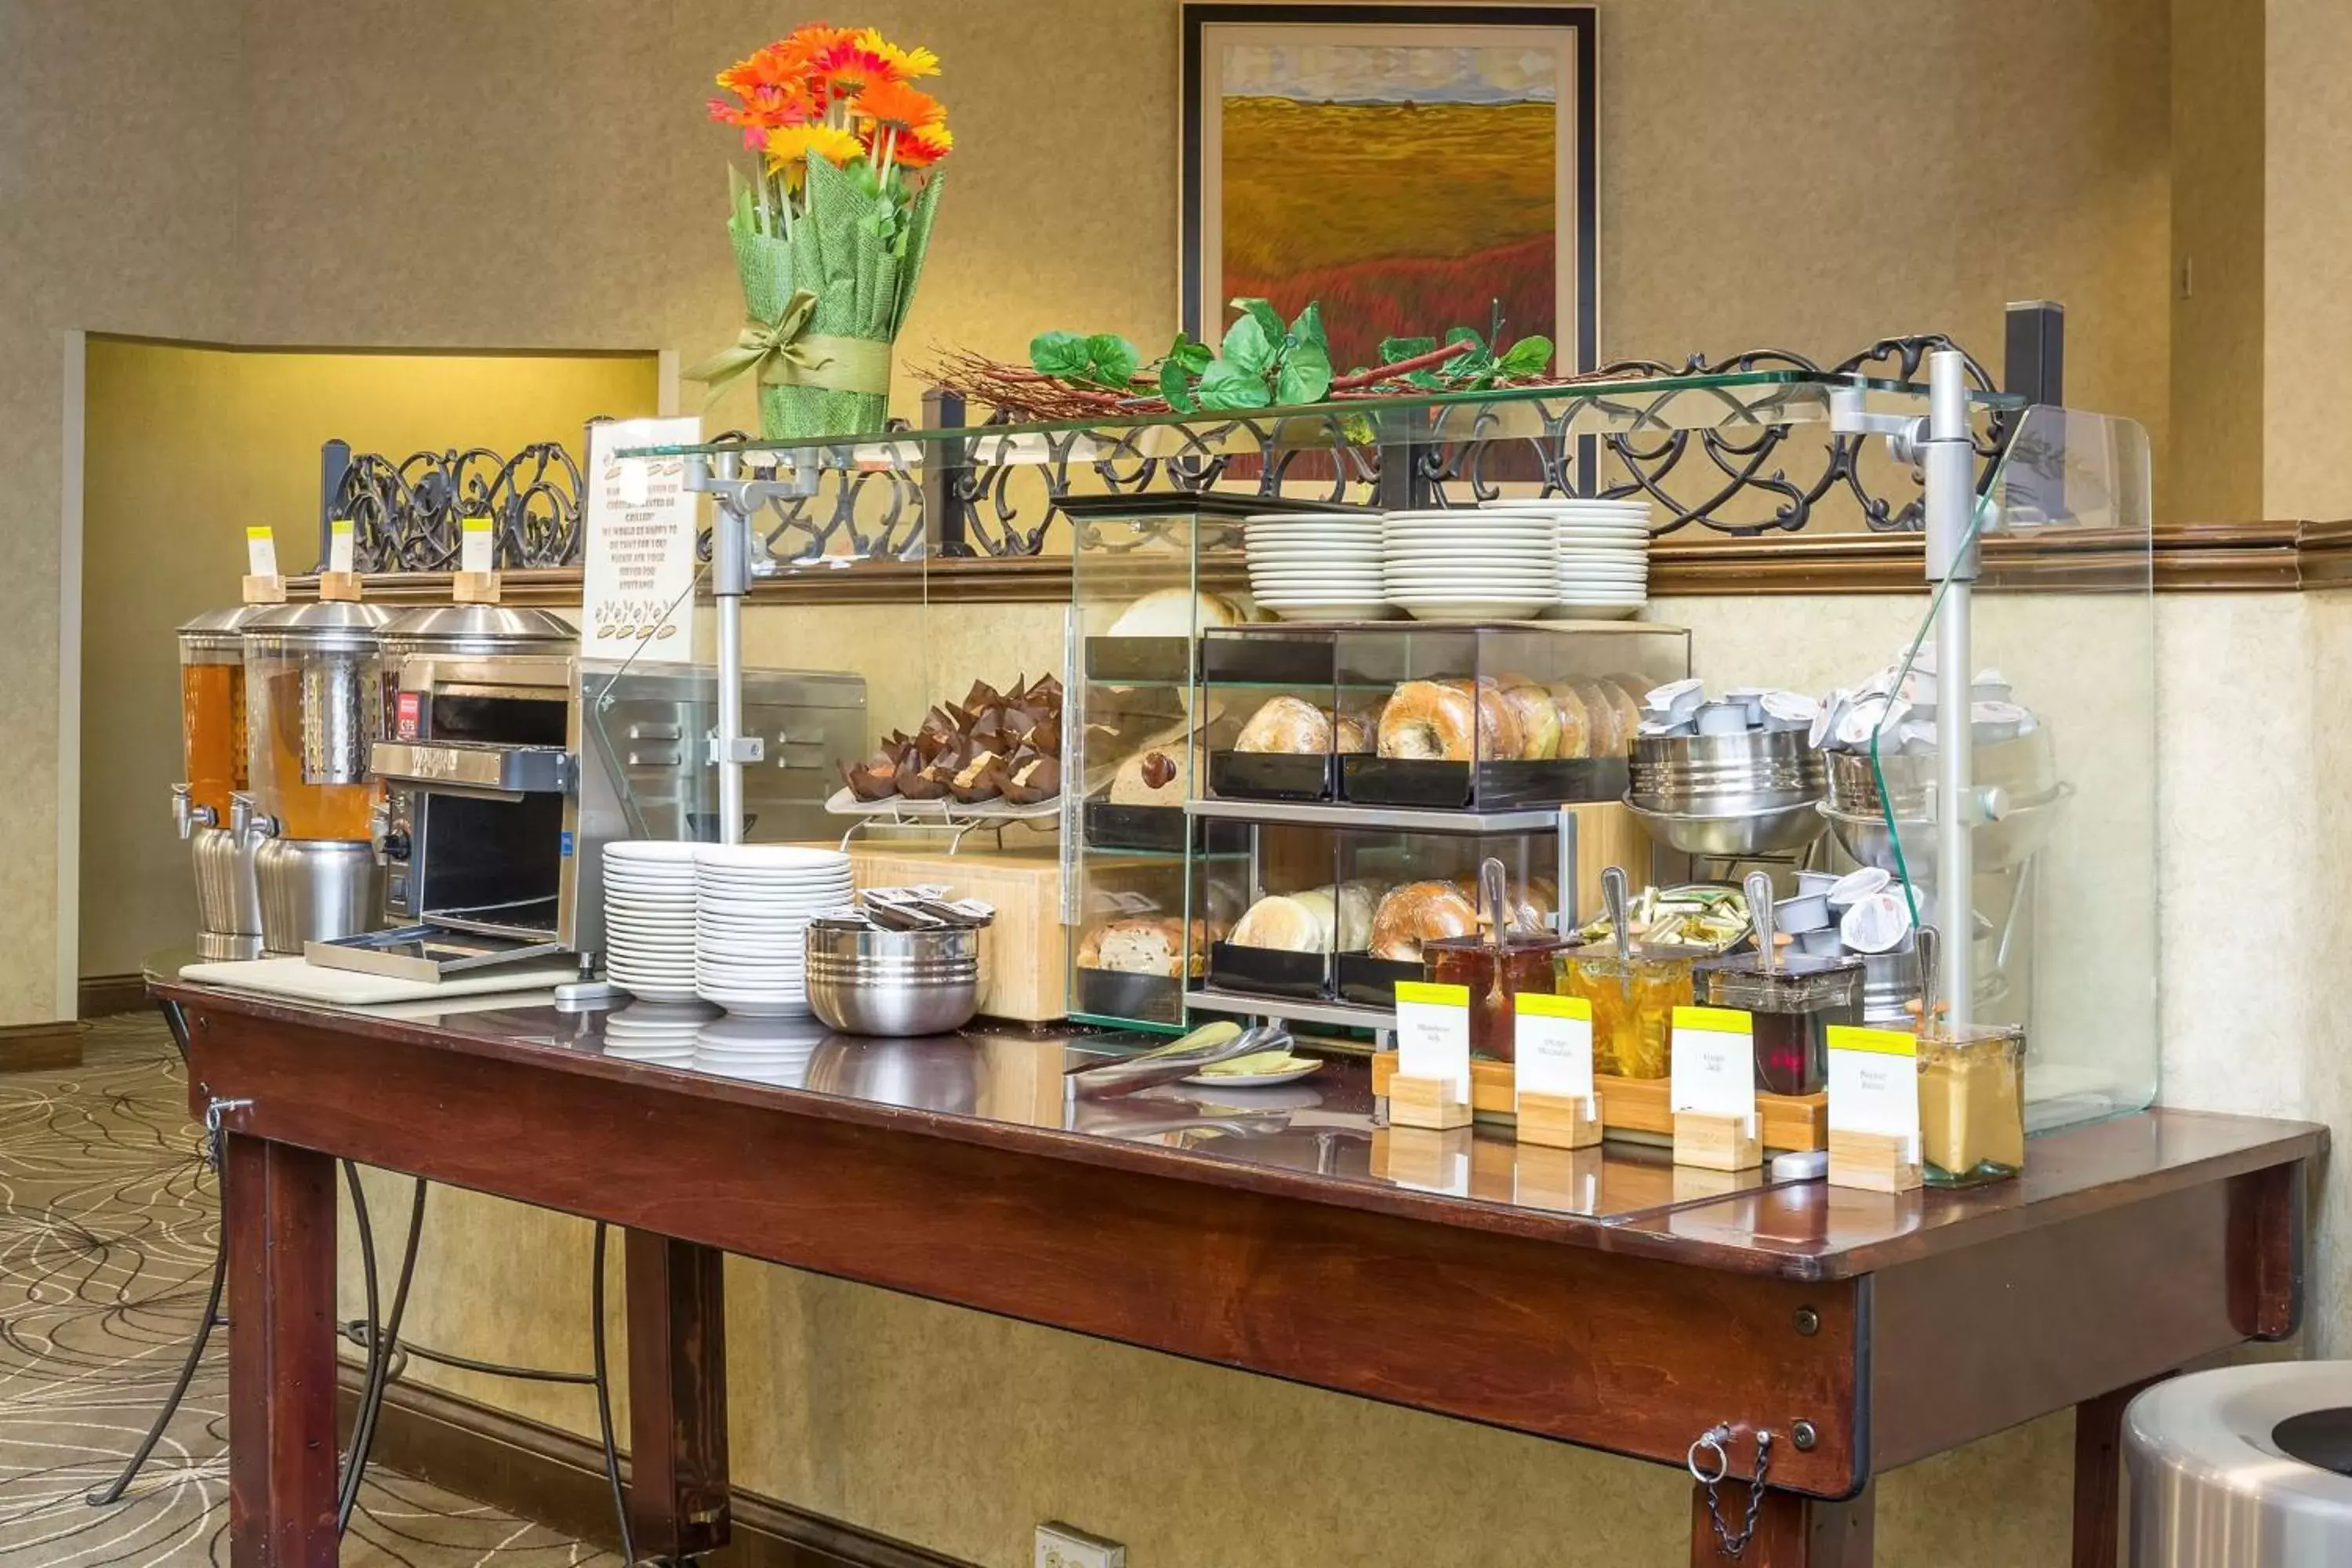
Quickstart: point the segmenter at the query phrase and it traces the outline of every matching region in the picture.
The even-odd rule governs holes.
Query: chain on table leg
[[[1772,1436],[1769,1430],[1759,1431],[1757,1441],[1757,1461],[1741,1531],[1735,1536],[1724,1522],[1719,1507],[1719,1485],[1728,1471],[1728,1426],[1719,1425],[1693,1444],[1686,1462],[1691,1472],[1705,1489],[1710,1523],[1726,1556],[1736,1560],[1742,1555],[1757,1531],[1769,1468]],[[1712,1476],[1701,1471],[1697,1456],[1702,1448],[1713,1453],[1718,1462]]]

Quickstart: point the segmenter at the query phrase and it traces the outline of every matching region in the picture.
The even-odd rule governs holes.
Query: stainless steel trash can
[[[2124,1456],[2131,1484],[2130,1568],[2335,1568],[2352,1563],[2352,1361],[2245,1365],[2193,1374],[2156,1385],[2131,1402],[2124,1420]]]

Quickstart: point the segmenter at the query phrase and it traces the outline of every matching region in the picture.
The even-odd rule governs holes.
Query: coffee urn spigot
[[[237,792],[231,795],[231,831],[240,847],[249,847],[266,838],[273,838],[278,836],[279,825],[274,817],[255,809],[252,797],[248,793]]]
[[[216,814],[212,806],[194,803],[192,798],[192,784],[182,783],[172,785],[173,819],[179,837],[184,841],[191,837],[196,827],[212,828],[218,826]]]

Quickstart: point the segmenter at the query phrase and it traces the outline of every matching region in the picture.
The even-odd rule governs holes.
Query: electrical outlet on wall
[[[1123,1544],[1097,1537],[1056,1521],[1038,1525],[1034,1540],[1034,1568],[1126,1568],[1127,1559]]]

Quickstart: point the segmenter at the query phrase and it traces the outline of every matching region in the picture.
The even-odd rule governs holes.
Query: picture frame
[[[1597,12],[1586,5],[1259,4],[1204,0],[1181,5],[1181,322],[1186,332],[1214,344],[1237,294],[1266,297],[1286,319],[1310,298],[1321,299],[1336,367],[1376,364],[1380,338],[1440,333],[1458,325],[1489,335],[1499,313],[1504,342],[1538,332],[1554,341],[1556,371],[1583,373],[1598,367]]]

